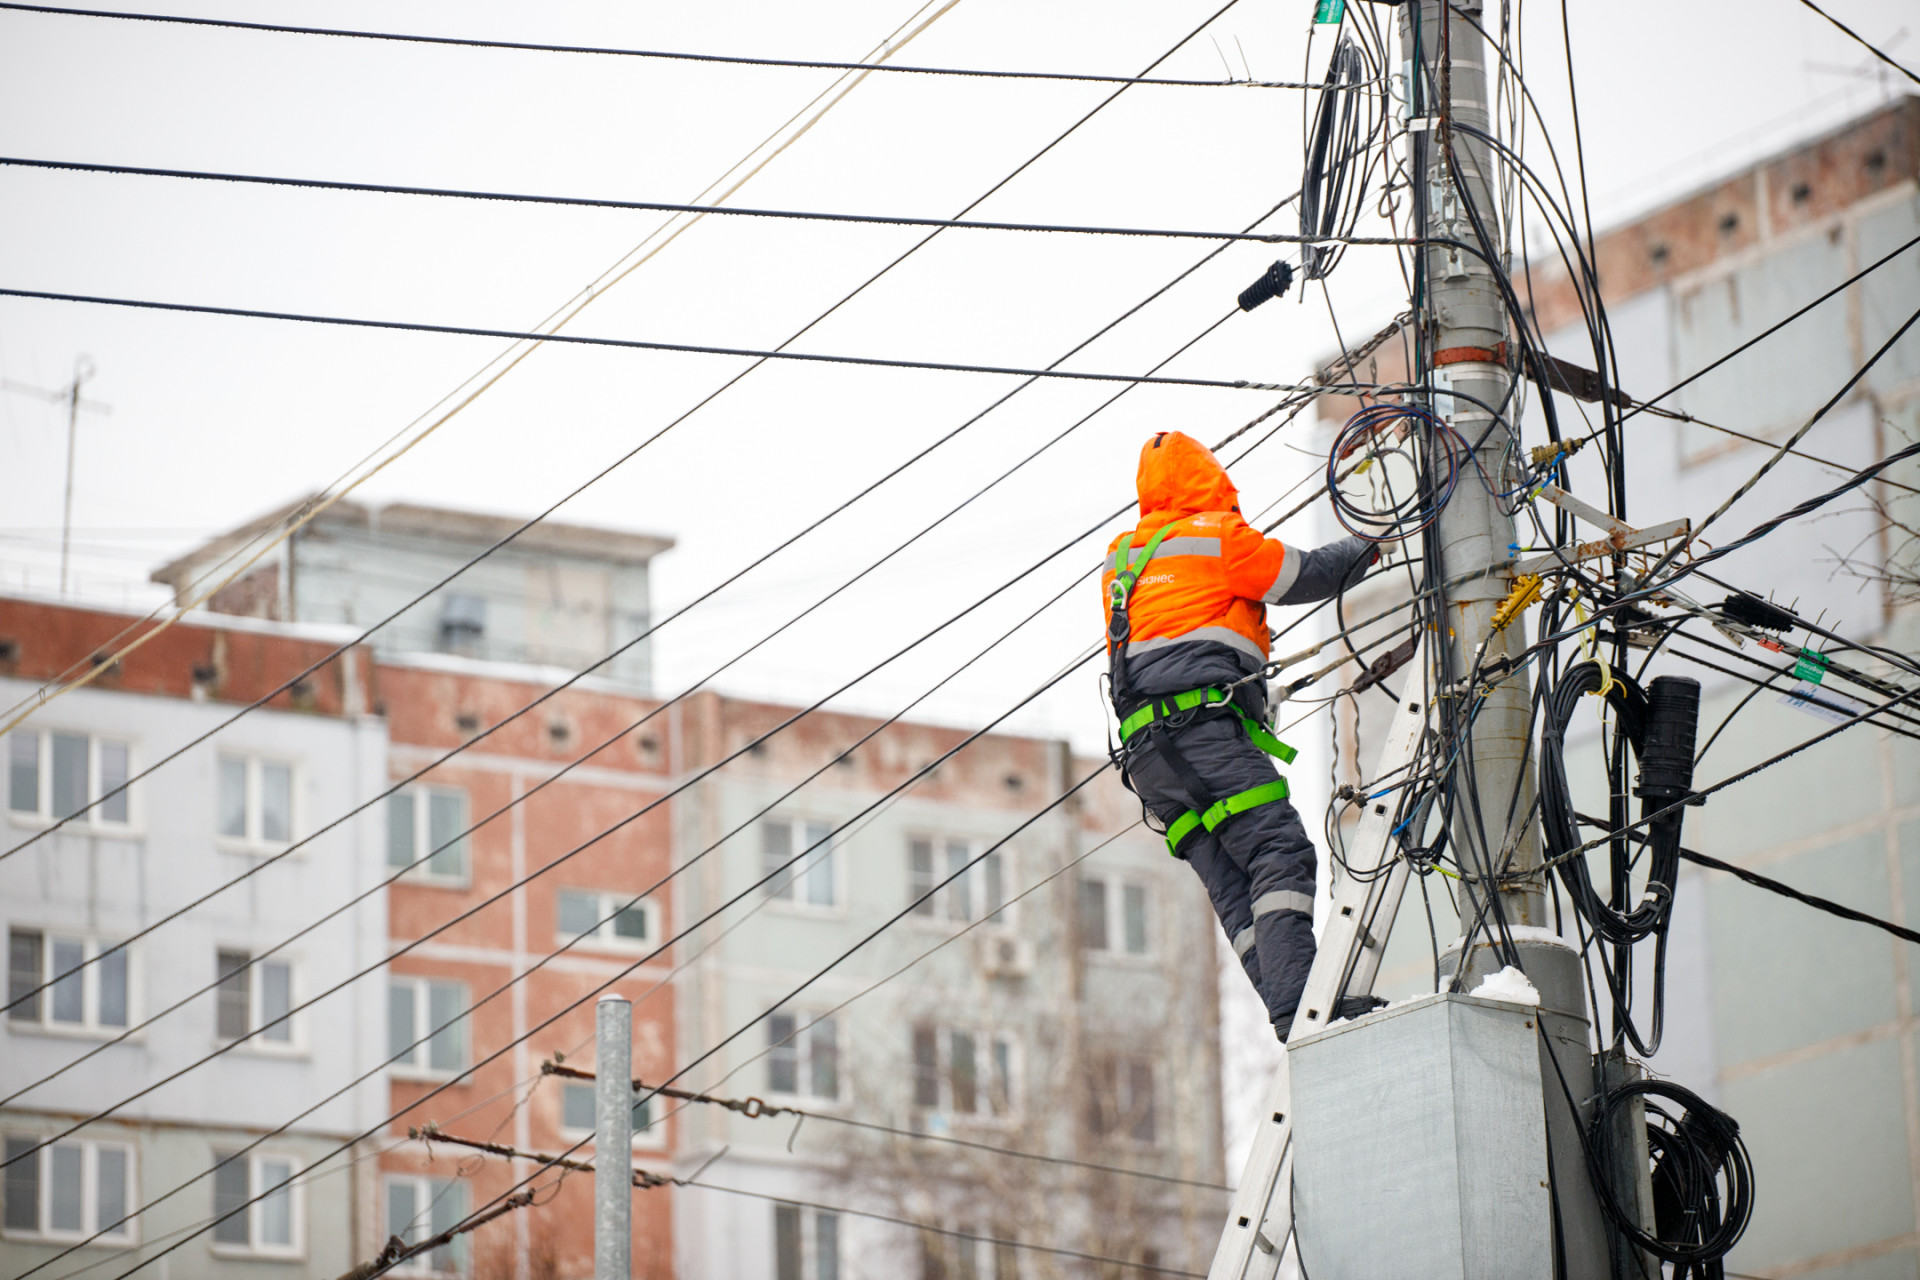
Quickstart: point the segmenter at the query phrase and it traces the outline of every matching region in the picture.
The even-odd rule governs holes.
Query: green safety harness
[[[1233,702],[1231,690],[1214,686],[1151,699],[1121,719],[1119,734],[1122,747],[1115,755],[1124,781],[1133,790],[1126,768],[1125,745],[1145,732],[1196,799],[1205,799],[1210,793],[1173,741],[1172,729],[1218,714],[1234,714],[1255,746],[1284,763],[1292,763],[1297,753]],[[1129,601],[1140,574],[1174,524],[1170,523],[1153,534],[1135,559],[1128,559],[1132,533],[1125,535],[1116,549],[1113,580],[1109,588],[1110,683],[1116,709],[1131,701],[1131,690],[1125,674],[1125,652],[1131,633]],[[1214,830],[1229,819],[1256,807],[1288,798],[1289,790],[1284,776],[1272,781],[1208,803],[1202,808],[1187,811],[1169,825],[1165,833],[1170,855],[1182,859],[1181,846],[1196,829]]]

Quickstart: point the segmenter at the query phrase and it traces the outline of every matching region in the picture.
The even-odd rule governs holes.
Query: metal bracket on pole
[[[1339,876],[1334,886],[1333,901],[1294,1023],[1294,1036],[1324,1029],[1341,997],[1370,993],[1405,884],[1406,868],[1389,852],[1394,804],[1377,792],[1368,798],[1345,862],[1360,875]],[[1271,1280],[1277,1274],[1292,1225],[1290,1077],[1284,1056],[1269,1087],[1244,1173],[1230,1205],[1229,1217],[1209,1272],[1209,1280]],[[1409,679],[1373,776],[1379,786],[1396,784],[1413,761],[1427,729],[1429,704],[1415,693],[1423,679]],[[1406,668],[1424,676],[1423,656],[1418,649]],[[1390,870],[1377,878],[1364,875],[1390,863]]]
[[[628,999],[612,994],[600,997],[596,1009],[594,1280],[631,1280],[631,1221],[633,1188],[632,1133],[633,1091],[631,1081],[632,1011]]]
[[[1637,530],[1552,484],[1540,486],[1536,494],[1581,520],[1606,531],[1609,537],[1523,560],[1512,567],[1516,575],[1534,574],[1569,563],[1574,563],[1688,536],[1691,528],[1690,521],[1684,518]]]

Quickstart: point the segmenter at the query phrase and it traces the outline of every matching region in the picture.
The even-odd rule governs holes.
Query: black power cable
[[[568,208],[585,208],[906,227],[1159,238],[1292,243],[1300,238],[1277,233],[1229,232],[1009,222],[762,208],[746,206],[613,199],[609,197],[561,196],[221,172],[118,165],[0,156],[0,166],[124,177],[150,177],[363,194],[396,195],[487,202],[521,203]]]
[[[1673,1267],[1673,1280],[1719,1280],[1720,1261],[1742,1236],[1753,1211],[1753,1168],[1736,1122],[1692,1091],[1669,1081],[1634,1080],[1605,1091],[1593,1109],[1584,1146],[1593,1183],[1605,1212],[1620,1232],[1641,1249]],[[1616,1113],[1636,1097],[1644,1099],[1655,1225],[1651,1234],[1621,1205],[1614,1189]]]
[[[799,69],[814,69],[996,79],[1013,79],[1175,87],[1211,87],[1319,89],[1319,84],[1302,82],[1165,78],[1061,72],[947,68],[902,64],[804,59],[785,59],[596,46],[570,45],[287,25],[199,17],[87,9],[0,2],[0,10],[56,16],[114,19],[276,34],[304,35],[490,50],[608,56],[671,61]]]

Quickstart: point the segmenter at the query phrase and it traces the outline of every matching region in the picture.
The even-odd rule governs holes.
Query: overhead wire
[[[625,57],[654,60],[777,68],[872,71],[929,76],[1175,87],[1317,89],[1317,84],[1230,78],[1223,80],[1004,69],[976,69],[680,52],[604,46],[571,45],[302,26],[135,12],[97,10],[19,3],[0,3],[0,10],[58,16],[83,17],[280,34],[303,35],[477,49]]]
[[[553,783],[710,681],[741,660],[828,603],[967,507],[1123,397],[1132,387],[1123,387],[1120,391],[1021,458],[963,500],[849,579],[832,590],[818,596],[804,608],[785,618],[781,624],[687,689],[648,711],[638,719],[483,818],[450,837],[428,856],[455,845],[482,827]],[[652,624],[635,639],[617,647],[614,651],[573,678],[537,697],[466,741],[443,753],[431,762],[276,853],[253,862],[239,875],[143,926],[137,931],[83,960],[79,966],[49,978],[33,991],[13,991],[5,1008],[11,1008],[101,958],[114,953],[209,900],[216,895],[285,858],[410,783],[424,776],[474,744],[490,736],[585,675],[692,608],[742,576],[767,558],[763,556],[659,622]],[[934,448],[976,423],[1031,384],[1031,380],[980,411],[936,442],[891,470],[865,489],[777,547],[776,551],[790,545],[883,483],[895,477]],[[1089,345],[1184,280],[1228,246],[1222,245],[1181,272],[1058,358],[1056,364]],[[332,918],[355,903],[382,890],[405,874],[403,870],[374,885],[346,904],[310,923],[296,938]],[[1234,313],[1230,312],[1152,366],[1158,370],[1197,344]],[[133,1033],[138,1028],[130,1028],[118,1037],[104,1042],[60,1069],[65,1070]],[[143,1026],[219,984],[213,983],[142,1022]],[[272,948],[249,954],[249,967],[294,940],[290,938]],[[1270,217],[1288,202],[1284,200],[1260,217]],[[1044,559],[1026,572],[1031,573],[1047,563]],[[1014,578],[1015,583],[1028,575],[1024,573]],[[0,855],[17,851],[23,844]],[[1067,550],[1064,545],[1054,556]]]
[[[115,176],[164,178],[350,193],[427,197],[482,202],[521,203],[544,206],[677,213],[879,226],[1103,236],[1154,239],[1193,239],[1271,244],[1316,242],[1326,238],[1270,233],[1168,229],[873,214],[563,196],[344,181],[322,179],[103,164],[0,156],[0,166],[32,170]]]
[[[666,946],[670,946],[681,938],[685,936],[693,930],[698,928],[709,920],[716,917],[727,908],[739,900],[739,897],[743,896],[764,884],[775,875],[784,874],[784,868],[767,873],[769,874],[760,881],[744,890],[742,895],[738,895],[733,899],[721,904],[716,910],[701,920],[696,922],[685,929],[673,939],[669,939],[661,948],[656,950],[653,954],[658,955],[660,950],[664,950]],[[962,749],[972,741],[976,739],[981,735],[993,728],[999,721],[997,718],[993,723],[982,729],[977,733],[969,736],[969,738],[944,755],[939,759],[931,763],[924,769],[917,773],[905,783],[900,785],[903,787],[910,785],[921,777],[925,776],[931,769],[936,768],[941,763],[955,752]],[[1095,775],[1089,775],[1088,778],[1084,779],[1071,790],[1061,796],[1051,803],[1044,809],[1019,827],[1012,833],[1010,833],[1008,838],[1022,830],[1033,821],[1061,803],[1081,787],[1085,785],[1093,776],[1097,776],[1097,770]],[[1064,668],[1044,685],[1043,684],[1042,689],[1049,687],[1063,678],[1072,671],[1076,669],[1090,659],[1097,650],[1089,650],[1086,654]],[[501,1053],[505,1052],[516,1044],[520,1043],[533,1034],[564,1014],[568,1010],[563,1010],[548,1019],[539,1026],[522,1036],[517,1038],[513,1043],[506,1046],[488,1057],[485,1061],[490,1061]],[[453,1082],[448,1082],[448,1084],[444,1084],[433,1089],[429,1093],[406,1108],[399,1114],[404,1114],[405,1110],[410,1110],[414,1107],[434,1096],[450,1085]],[[1004,840],[996,843],[990,848],[981,852],[974,861],[976,862],[988,856],[999,848],[1001,844],[1004,844]],[[618,980],[618,976],[614,979],[611,979],[593,992],[582,998],[582,1000],[591,999],[593,995],[597,995],[599,991],[604,990],[614,982]],[[946,885],[949,881],[942,881],[940,885],[936,885],[933,890],[929,890],[929,894],[933,893],[938,891]],[[630,972],[644,962],[644,959],[635,961],[633,965],[629,966],[626,972]],[[192,1181],[197,1181],[197,1178],[187,1183],[175,1188],[173,1192],[168,1192],[167,1195],[170,1195],[184,1188],[185,1185],[190,1185]],[[423,1037],[418,1043],[424,1043],[426,1039],[439,1030],[439,1027],[428,1033],[428,1037]],[[954,876],[963,875],[968,868],[963,868],[953,873]],[[463,1012],[453,1020],[456,1021],[470,1013],[471,1009]],[[792,859],[790,859],[787,865],[790,866],[792,862],[796,861],[805,854],[797,855]],[[1034,694],[1029,696],[1027,699],[1023,699],[1020,705],[1024,705],[1025,701],[1030,701],[1033,696],[1037,696],[1039,690]],[[478,1063],[468,1069],[470,1071],[475,1069],[479,1066],[484,1065],[484,1060],[482,1063]],[[507,985],[511,986],[513,982],[518,981],[518,976],[510,980]],[[478,1004],[485,1003],[485,999],[491,999],[492,995],[477,1003],[474,1007],[478,1008]],[[1017,707],[1009,710],[1006,714],[1012,714],[1013,710],[1017,710]],[[383,1122],[383,1128],[385,1123],[392,1122],[390,1121],[398,1116],[390,1118],[388,1122]],[[717,847],[720,842],[716,842],[713,847]],[[856,820],[863,815],[856,815]],[[76,1244],[73,1248],[77,1248],[81,1246]],[[570,1008],[575,1007],[573,1004],[567,1007]],[[902,788],[895,788],[896,792]],[[497,990],[494,995],[500,994]],[[327,1100],[322,1099],[322,1103]],[[894,794],[890,791],[889,795]],[[236,1208],[235,1212],[240,1211]],[[698,1064],[689,1064],[693,1066]],[[122,1273],[126,1275],[131,1273]],[[869,936],[876,936],[878,931],[876,931],[876,935]],[[1000,719],[1004,719],[1003,715]],[[505,990],[504,986],[501,990]],[[883,929],[887,926],[882,926]],[[536,963],[536,968],[539,966]],[[974,865],[970,863],[969,866]],[[322,1104],[315,1104],[316,1106]],[[949,880],[952,878],[950,875]],[[293,1123],[292,1121],[287,1123]]]
[[[1920,75],[1899,62],[1811,0],[1799,0],[1803,5],[1814,12],[1845,34],[1869,52],[1874,57],[1916,83],[1920,85]]]
[[[579,486],[538,514],[487,547],[399,608],[373,624],[353,644],[366,638],[439,588],[448,584],[466,570],[514,540],[528,529],[627,461],[703,408],[764,364],[764,359],[758,361],[734,375],[713,391]],[[1050,152],[1124,93],[1127,86],[1122,85],[1085,113],[961,209],[958,216],[963,217],[977,207]],[[826,320],[941,234],[941,229],[935,229],[893,258],[854,288],[798,329],[779,345],[783,348]],[[561,325],[566,323],[609,288],[641,265],[672,240],[667,241],[623,269],[618,262],[601,275],[594,285],[554,312],[543,323]],[[51,824],[20,844],[0,854],[1,858],[47,836],[109,797],[122,793],[135,782],[147,776],[221,728],[225,724],[132,775],[117,788],[96,799],[76,813]],[[347,650],[352,645],[343,645],[239,711],[225,723],[229,724],[289,689],[295,683]],[[1150,71],[1171,56],[1219,17],[1231,9],[1239,0],[1228,1],[1147,66],[1146,71]],[[528,348],[439,421],[444,422],[526,357],[533,348]],[[725,191],[719,198],[724,200],[759,171],[755,168]],[[891,54],[907,41],[903,39],[896,44],[889,42],[876,51],[876,56]],[[125,655],[128,649],[107,655],[107,661],[93,669],[103,669]],[[19,722],[20,717],[15,717],[5,726],[0,726],[1,733]],[[910,39],[926,28],[923,24],[905,38]],[[646,245],[644,241],[625,257],[631,257]],[[709,192],[726,179],[722,179],[708,186]],[[75,686],[65,685],[51,697]],[[1283,200],[1275,208],[1284,207],[1287,201]],[[733,166],[736,170],[741,167],[742,162]],[[895,34],[906,29],[904,24]],[[44,705],[44,696],[39,705]]]
[[[16,289],[0,287],[1,297],[238,318],[273,320],[358,328],[458,336],[473,336],[686,354],[959,373],[1238,390],[1285,391],[1313,389],[1303,386],[1236,380],[1146,376],[1109,373],[961,363],[666,342],[558,333],[539,334],[497,329],[266,310]]]
[[[123,630],[109,643],[109,647],[146,621],[154,626],[96,663],[97,652],[69,667],[52,689],[45,686],[7,711],[3,733],[49,701],[93,682],[104,671],[113,669],[116,661],[139,649],[173,626],[184,612],[205,603],[273,549],[460,414],[541,346],[536,340],[529,344],[517,342],[491,359],[348,470],[327,491],[313,496],[281,521],[277,532],[270,526],[234,548],[184,590],[192,598],[170,615],[160,616],[158,609]],[[864,81],[864,75],[842,74],[700,192],[696,199],[720,190],[715,202],[725,201],[810,130]],[[683,232],[700,221],[703,215],[692,216],[667,233],[676,220],[671,217],[561,306],[548,313],[539,325],[551,333],[565,326],[605,293],[671,245]],[[923,33],[959,0],[925,0],[924,4],[870,51],[868,58],[884,61]],[[421,428],[378,462],[371,461],[416,427]],[[210,586],[204,585],[237,559],[241,562]],[[828,315],[865,288],[864,284],[823,314]],[[752,371],[755,365],[737,375],[714,395]],[[262,536],[268,540],[248,555],[248,548]],[[898,260],[878,273],[884,276]],[[911,256],[917,245],[901,257]],[[258,700],[264,704],[273,693]],[[665,233],[656,245],[647,246]],[[491,547],[476,560],[491,553]]]
[[[1082,664],[1086,664],[1084,663],[1091,658],[1091,650],[1088,655],[1084,656],[1072,664],[1069,664],[1068,668],[1064,668],[1060,674],[1060,676],[1053,677],[1048,681],[1048,685],[1043,685],[1043,690],[1045,686],[1049,688],[1052,683],[1058,683],[1058,679],[1062,679],[1067,674]],[[912,779],[908,779],[908,783],[902,783],[902,788],[905,785],[912,785],[912,781],[917,781],[925,774],[925,769],[919,772],[921,773],[916,773]],[[691,925],[688,930],[694,929],[703,923],[705,923],[705,919],[702,921],[695,921],[695,925]],[[932,762],[934,763],[927,767],[930,771],[932,767],[933,768],[937,768],[937,764],[940,764],[938,759],[937,762]],[[979,737],[976,732],[968,741],[968,743]],[[1027,700],[1031,700],[1031,697],[1037,697],[1037,693],[1039,693],[1039,691],[1033,695],[1029,695],[1029,699],[1025,699],[1021,704]],[[732,906],[732,902],[729,904],[722,904],[722,908],[719,909],[723,911],[726,906]],[[987,729],[981,729],[981,733],[985,733],[986,730],[994,726],[992,725],[987,725]],[[958,747],[954,748],[954,750],[959,750],[967,743],[963,743]],[[478,1004],[483,1004],[487,1001],[482,999],[482,1002],[478,1002],[474,1007],[478,1007]],[[513,981],[518,981],[518,977],[512,981],[509,981],[509,986],[513,985]],[[674,873],[678,873],[679,869],[684,869],[684,867],[678,867]],[[465,1017],[466,1014],[464,1010],[459,1017]],[[433,1091],[437,1094],[441,1091],[437,1089]],[[636,965],[633,966],[637,968],[637,963],[641,963],[641,961],[636,961]],[[944,761],[947,756],[944,756],[940,759]],[[685,931],[679,936],[684,936],[687,931]],[[1006,714],[1013,714],[1011,709],[1010,712],[1006,712]],[[714,848],[719,845],[717,841],[715,845],[714,843]],[[668,940],[668,944],[672,944],[672,940]],[[540,967],[537,962],[535,967]],[[1018,710],[1018,706],[1015,707],[1014,710]],[[1081,785],[1085,785],[1085,781],[1082,782]],[[993,852],[993,850],[987,850],[987,852]],[[493,992],[493,994],[499,994],[499,992]],[[420,1042],[424,1042],[424,1038],[421,1039]],[[948,752],[949,757],[952,752]],[[489,1001],[492,996],[488,996]],[[432,1032],[428,1032],[429,1037]],[[175,1188],[175,1190],[180,1190],[180,1188]],[[997,719],[995,723],[999,723]],[[1058,804],[1058,800],[1056,800],[1056,804]],[[595,837],[595,839],[599,839],[599,837]],[[985,854],[981,854],[981,856],[985,856]],[[655,952],[655,954],[659,954],[659,952]],[[520,975],[520,977],[524,977],[524,975]],[[505,990],[505,988],[501,988],[501,990]],[[532,1034],[532,1032],[528,1032],[528,1034]],[[432,1094],[428,1094],[428,1096],[432,1096]],[[75,1245],[75,1247],[79,1247],[79,1245]],[[711,852],[708,849],[707,852]],[[748,890],[751,892],[751,889]],[[1077,541],[1077,539],[1074,540]],[[1071,545],[1071,543],[1068,544]],[[1004,716],[1001,717],[1004,718]],[[796,857],[799,858],[799,856]],[[764,883],[764,881],[761,882]],[[710,919],[710,917],[707,918]],[[675,939],[678,940],[678,938]],[[543,963],[543,961],[540,962]],[[470,1009],[467,1010],[470,1011]],[[557,1017],[557,1015],[554,1016]],[[457,1019],[454,1020],[457,1021]],[[551,1019],[548,1020],[551,1021]],[[542,1024],[545,1025],[545,1023]],[[538,1029],[535,1030],[538,1031]],[[511,1046],[508,1047],[511,1048]],[[502,1051],[505,1052],[505,1050]],[[424,1100],[421,1101],[424,1102]],[[319,1103],[316,1104],[319,1105]],[[168,1193],[171,1194],[171,1192]]]

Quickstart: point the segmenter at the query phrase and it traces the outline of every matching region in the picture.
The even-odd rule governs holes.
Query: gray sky
[[[0,12],[0,153],[16,156],[623,199],[689,201],[834,80],[834,73],[412,46]],[[83,419],[74,517],[82,597],[151,602],[148,569],[206,534],[332,482],[494,356],[501,342],[0,300],[0,375],[47,387],[89,353],[111,417]],[[0,282],[11,287],[517,329],[532,325],[660,225],[664,215],[497,205],[0,169]],[[671,610],[763,553],[1011,388],[1003,377],[785,364],[762,369],[564,509],[563,519],[670,534],[680,546],[658,563],[656,606]],[[1685,5],[1585,1],[1571,6],[1584,142],[1597,220],[1615,221],[1880,101],[1882,82],[1848,74],[1866,55],[1793,0]],[[1137,442],[1164,426],[1215,439],[1272,403],[1257,392],[1142,387],[721,683],[728,689],[799,700],[821,694],[1128,501]],[[798,344],[801,350],[1024,366],[1047,364],[1207,252],[1201,243],[949,231]],[[977,217],[1221,230],[1241,227],[1298,183],[1301,95],[1265,89],[1136,87],[984,205]],[[548,347],[358,493],[527,515],[547,505],[732,376],[737,359]],[[1101,86],[873,75],[733,198],[733,204],[950,217],[1112,90]],[[608,293],[570,326],[575,333],[746,347],[772,346],[924,234],[905,229],[708,218]],[[1036,386],[655,640],[661,688],[678,689],[820,595],[1112,394],[1111,385]],[[290,23],[764,56],[858,58],[916,14],[914,0],[844,0],[834,5],[202,4],[186,12]],[[1135,73],[1217,4],[957,2],[895,59],[914,64]],[[51,588],[60,517],[63,412],[18,395],[0,402],[0,585]],[[1223,315],[1276,250],[1240,244],[1071,362],[1078,369],[1139,373]],[[1263,381],[1295,380],[1336,346],[1327,298],[1317,291],[1231,320],[1168,372]],[[974,722],[998,712],[1098,636],[1094,592],[1084,585],[922,708],[934,718]],[[1244,0],[1160,69],[1165,75],[1297,77],[1305,69],[1311,0]],[[1069,583],[1111,534],[1092,539],[845,699],[855,709],[895,709]],[[1328,282],[1341,333],[1368,334],[1404,302],[1388,251],[1358,248]],[[1524,6],[1526,71],[1565,159],[1573,152],[1557,6]],[[1013,724],[1097,744],[1100,710],[1090,675],[1047,697]],[[1314,466],[1281,436],[1235,475],[1255,509]],[[1844,21],[1909,58],[1912,9],[1894,0],[1832,0]]]

